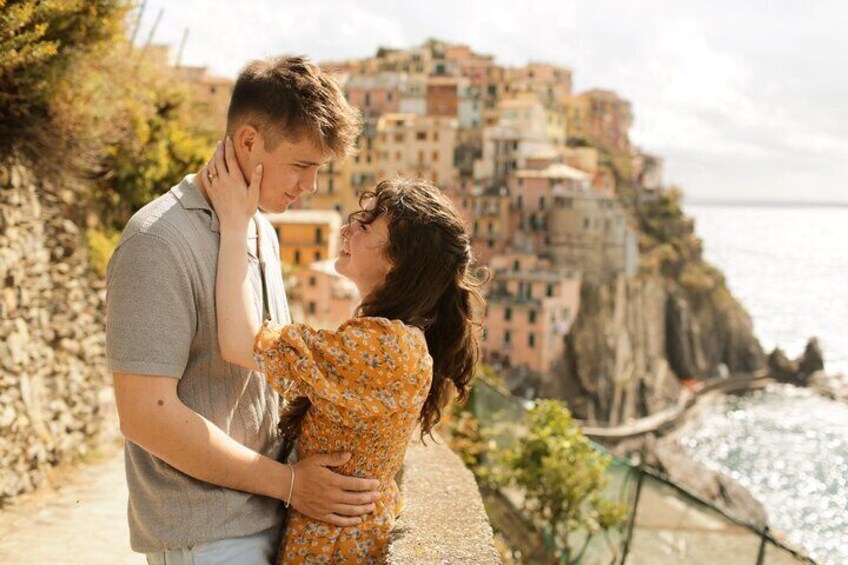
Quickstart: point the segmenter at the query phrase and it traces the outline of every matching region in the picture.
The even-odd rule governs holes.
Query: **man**
[[[281,444],[277,429],[279,401],[262,375],[225,362],[220,355],[217,339],[214,290],[219,237],[217,218],[198,179],[192,175],[138,212],[126,227],[107,271],[107,360],[113,376],[122,432],[127,439],[125,455],[129,497],[129,520],[132,549],[147,554],[148,563],[268,563],[275,552],[281,523],[280,501],[286,501],[305,514],[336,525],[353,525],[374,508],[379,481],[340,476],[326,468],[342,464],[350,454],[327,454],[306,459],[293,466],[278,462]],[[347,104],[336,83],[303,58],[278,58],[250,63],[237,79],[229,107],[227,134],[245,179],[261,165],[260,209],[270,212],[282,212],[305,192],[315,192],[318,167],[331,158],[349,154],[360,128],[359,113]],[[281,322],[290,321],[279,263],[279,249],[274,230],[258,213],[244,249],[250,256],[253,299],[258,315]],[[205,167],[199,174],[214,175],[214,170]]]

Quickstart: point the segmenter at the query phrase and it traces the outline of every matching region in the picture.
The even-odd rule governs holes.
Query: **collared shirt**
[[[229,364],[221,357],[218,342],[215,303],[215,283],[220,234],[217,215],[190,176],[136,213],[128,224],[107,269],[107,362],[110,372],[178,378],[177,393],[183,403],[247,447],[273,458],[279,455],[280,441],[278,434],[279,400],[262,374]],[[128,440],[125,449],[129,500],[129,518],[132,549],[145,553],[184,547],[211,540],[249,535],[280,525],[279,502],[267,498],[223,488],[193,479]],[[279,260],[279,245],[273,227],[257,212],[249,240],[249,271],[257,317],[263,319],[262,283],[258,260],[260,254],[266,263],[265,280],[270,318],[281,323],[290,323]],[[261,252],[257,247],[256,229],[261,230]]]

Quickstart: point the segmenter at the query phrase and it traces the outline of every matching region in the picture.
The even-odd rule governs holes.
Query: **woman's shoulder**
[[[426,348],[426,341],[423,331],[418,327],[406,324],[399,320],[393,320],[382,317],[372,316],[364,316],[351,319],[343,324],[338,328],[339,333],[351,335],[368,336],[376,339],[397,341],[417,346],[422,345]]]

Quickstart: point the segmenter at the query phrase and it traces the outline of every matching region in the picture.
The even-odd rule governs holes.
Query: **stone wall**
[[[440,437],[437,443],[428,439],[426,447],[416,440],[409,445],[399,483],[403,500],[403,510],[393,529],[386,561],[387,565],[442,564],[494,565],[502,562],[493,542],[493,533],[473,474],[464,465],[458,456],[447,447]]]
[[[90,277],[84,235],[78,226],[68,218],[67,212],[73,210],[73,194],[39,178],[16,158],[8,157],[0,163],[0,501],[34,488],[44,479],[46,469],[63,461],[86,454],[103,430],[113,428],[104,414],[108,413],[112,395],[105,370],[105,337],[103,331],[105,288],[102,282]]]

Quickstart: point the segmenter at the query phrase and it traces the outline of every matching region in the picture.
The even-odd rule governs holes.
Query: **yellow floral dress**
[[[302,324],[276,326],[266,323],[256,337],[255,351],[270,383],[287,400],[306,395],[312,403],[302,423],[296,446],[298,460],[316,454],[351,452],[353,458],[336,470],[343,475],[380,479],[381,498],[376,504],[376,509],[358,526],[340,527],[314,520],[290,508],[279,563],[382,563],[392,524],[402,508],[398,488],[394,478],[401,467],[407,446],[429,391],[432,378],[432,362],[423,332],[402,322],[373,317],[363,317],[348,321],[334,331],[316,330]]]

